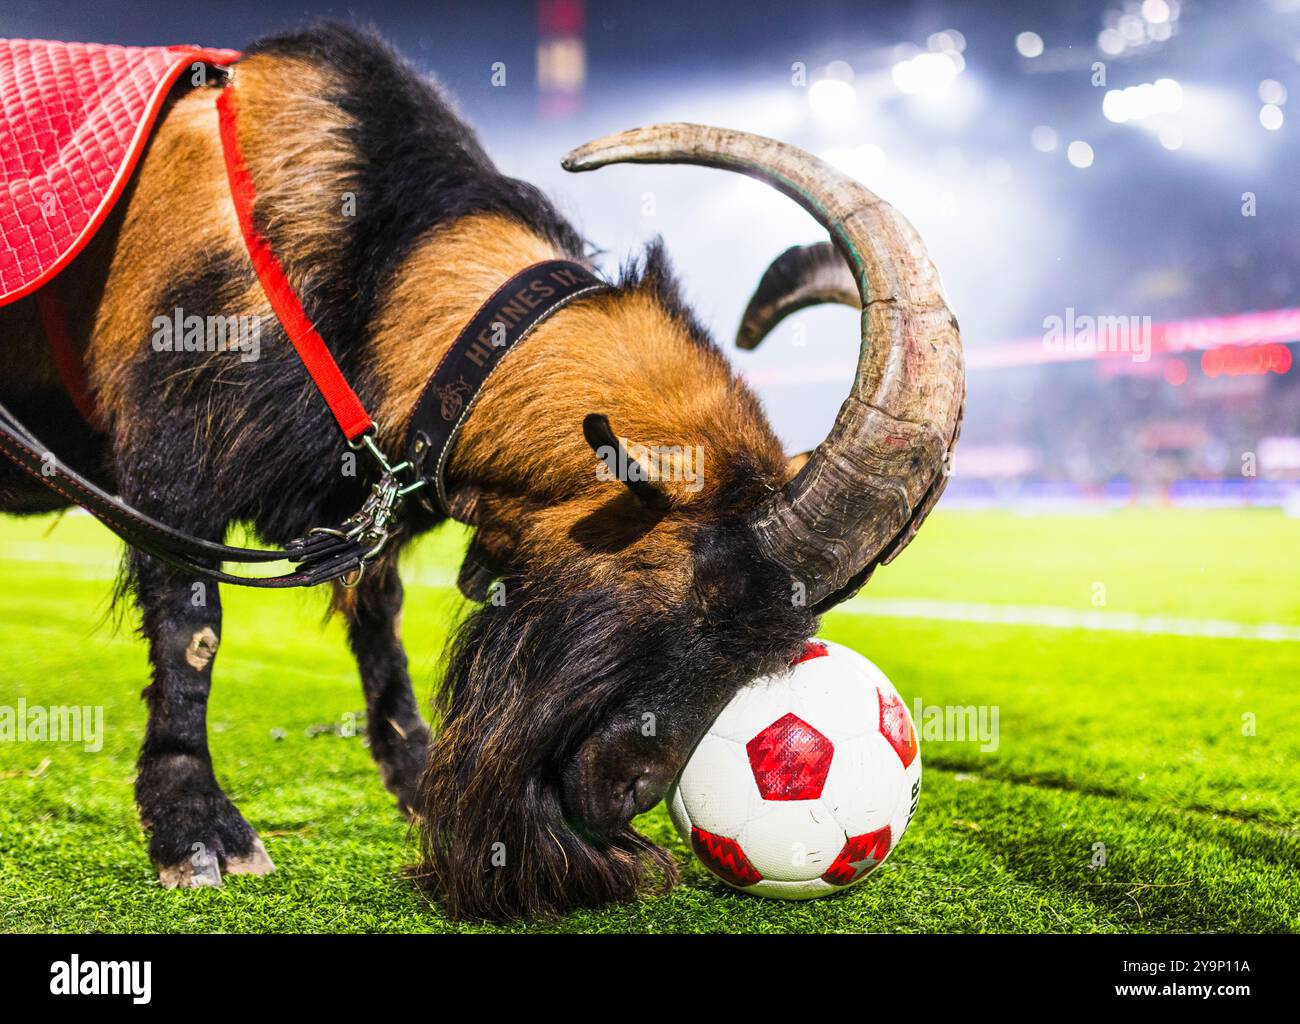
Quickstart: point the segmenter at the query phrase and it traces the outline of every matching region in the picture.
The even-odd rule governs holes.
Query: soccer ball
[[[711,872],[730,885],[752,894],[785,899],[807,899],[838,892],[863,880],[893,851],[917,808],[921,781],[921,761],[913,722],[895,687],[873,663],[850,649],[830,641],[810,640],[787,672],[755,680],[736,695],[706,733],[667,795],[670,813],[677,830]]]

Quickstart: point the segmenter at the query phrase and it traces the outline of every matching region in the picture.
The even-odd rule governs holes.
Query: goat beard
[[[609,902],[630,900],[651,887],[667,891],[677,881],[677,870],[671,855],[629,826],[598,842],[583,836],[566,821],[554,786],[531,779],[520,780],[520,790],[504,800],[500,792],[466,789],[457,780],[458,771],[436,752],[420,795],[430,814],[421,824],[423,861],[414,877],[442,906],[450,919],[505,922],[520,918],[550,919],[580,907],[596,907]]]
[[[609,837],[590,838],[568,821],[561,797],[561,768],[615,705],[627,697],[628,681],[647,678],[646,651],[660,645],[628,645],[631,620],[627,600],[612,590],[586,590],[561,599],[555,582],[508,581],[506,605],[483,607],[468,618],[457,633],[435,711],[440,712],[441,728],[419,787],[417,806],[423,859],[413,876],[456,919],[506,921],[522,917],[550,918],[573,909],[632,899],[653,886],[667,892],[678,879],[673,857],[627,825]]]

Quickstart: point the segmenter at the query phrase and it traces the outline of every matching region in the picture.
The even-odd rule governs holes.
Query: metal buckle
[[[359,437],[346,442],[354,450],[366,449],[370,452],[382,470],[379,480],[372,486],[370,494],[359,510],[338,528],[314,528],[308,533],[328,535],[361,545],[366,548],[354,573],[340,578],[342,585],[349,590],[359,584],[368,565],[381,554],[389,541],[398,531],[395,526],[402,502],[406,495],[424,486],[428,482],[422,478],[403,485],[398,476],[414,469],[408,460],[393,466],[375,442],[376,427],[372,427]]]

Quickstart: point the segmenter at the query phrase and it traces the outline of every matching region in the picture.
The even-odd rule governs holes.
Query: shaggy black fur
[[[416,876],[441,898],[452,916],[504,920],[520,916],[543,916],[633,896],[654,876],[668,886],[676,876],[672,860],[628,825],[609,836],[589,836],[574,824],[576,810],[565,803],[565,774],[582,744],[598,733],[639,735],[647,714],[654,716],[656,736],[644,740],[648,748],[665,744],[678,766],[742,683],[785,665],[817,626],[813,613],[792,603],[789,579],[759,556],[743,529],[722,517],[699,529],[694,544],[694,589],[688,602],[668,612],[656,611],[653,596],[636,590],[592,587],[577,573],[536,574],[506,580],[507,603],[482,607],[463,624],[454,644],[440,703],[443,724],[419,793],[425,861]],[[739,482],[728,497],[733,500],[745,487]]]
[[[382,290],[416,241],[435,226],[475,213],[502,213],[527,224],[572,256],[581,256],[584,242],[534,185],[501,175],[482,148],[474,132],[456,116],[437,88],[414,71],[378,38],[340,25],[328,24],[303,32],[288,33],[258,42],[246,53],[278,55],[304,60],[330,69],[343,88],[332,100],[355,121],[354,148],[359,155],[357,215],[339,226],[347,232],[348,243],[344,266],[334,268],[325,308],[312,310],[324,336],[346,348],[364,345]]]

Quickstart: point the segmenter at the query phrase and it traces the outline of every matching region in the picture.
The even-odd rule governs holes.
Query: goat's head
[[[753,175],[795,199],[829,230],[834,243],[789,250],[762,277],[737,341],[752,348],[788,313],[816,301],[841,301],[862,307],[862,347],[856,377],[829,435],[810,455],[786,462],[765,427],[753,444],[731,438],[728,452],[709,451],[708,486],[698,486],[690,452],[644,449],[657,441],[592,409],[580,426],[602,484],[552,509],[533,507],[526,538],[517,538],[510,565],[493,564],[490,537],[471,550],[461,584],[501,576],[503,584],[465,624],[453,648],[443,699],[441,732],[421,787],[425,861],[420,873],[453,915],[505,919],[634,896],[648,871],[672,879],[672,860],[629,826],[632,818],[660,800],[709,723],[746,680],[787,663],[816,625],[817,615],[859,590],[875,567],[905,547],[945,486],[947,457],[957,437],[965,392],[958,330],[921,242],[907,221],[863,186],[794,147],[738,132],[678,123],[641,129],[593,142],[566,157],[566,168],[578,172],[621,161],[703,164]]]

